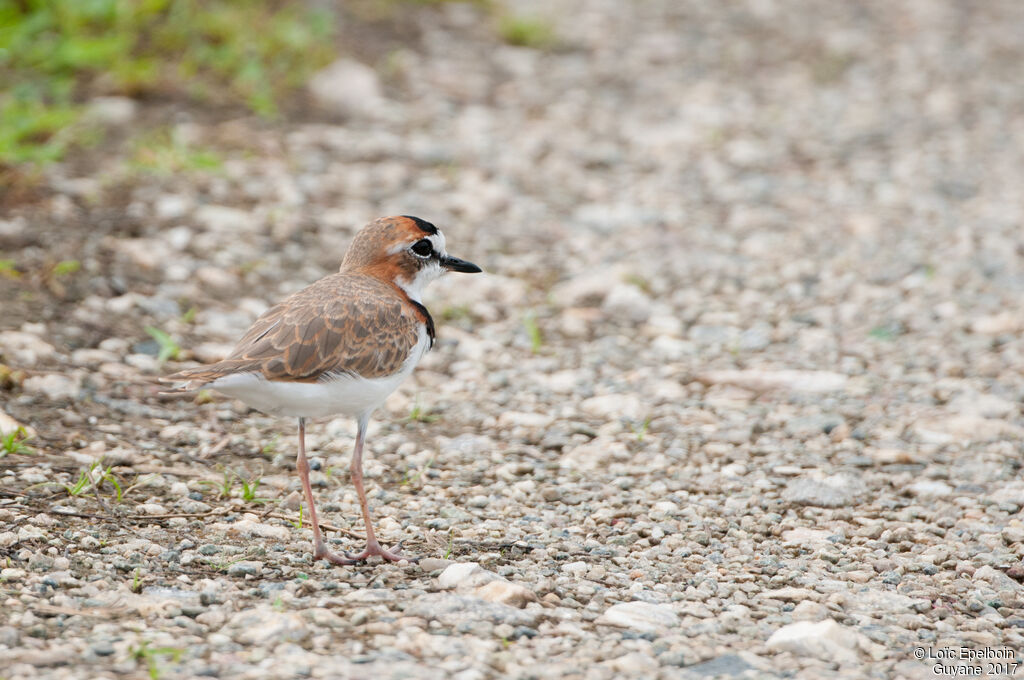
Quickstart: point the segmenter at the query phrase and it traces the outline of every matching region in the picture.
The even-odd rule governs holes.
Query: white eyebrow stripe
[[[427,237],[432,243],[435,251],[443,255],[446,254],[446,240],[442,232],[439,229],[436,234],[431,235]]]

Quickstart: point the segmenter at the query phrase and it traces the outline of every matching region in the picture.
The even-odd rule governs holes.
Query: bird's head
[[[413,216],[397,216],[377,219],[361,229],[355,236],[346,254],[341,267],[343,271],[359,270],[385,280],[392,281],[406,292],[411,299],[421,303],[421,292],[427,284],[449,271],[468,273],[477,273],[483,271],[477,265],[447,254],[445,236],[434,224]]]

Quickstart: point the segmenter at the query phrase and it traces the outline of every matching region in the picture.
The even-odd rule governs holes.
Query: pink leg
[[[299,418],[298,434],[299,438],[299,445],[296,466],[299,473],[310,515],[310,520],[313,532],[314,545],[313,560],[322,559],[337,565],[346,565],[355,564],[355,560],[346,558],[329,551],[324,542],[321,533],[309,478],[309,465],[305,452],[304,440],[305,430],[305,418]]]
[[[368,418],[360,418],[358,425],[358,431],[350,469],[353,484],[358,494],[365,526],[365,531],[367,538],[367,545],[363,552],[356,555],[345,553],[349,559],[355,561],[361,561],[373,556],[379,556],[387,560],[396,561],[404,560],[417,561],[400,554],[401,548],[401,543],[390,551],[384,549],[377,540],[373,529],[367,500],[363,484],[362,467],[362,454]]]

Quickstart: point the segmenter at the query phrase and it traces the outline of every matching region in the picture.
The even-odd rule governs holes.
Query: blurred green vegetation
[[[221,157],[215,151],[194,146],[185,141],[173,129],[159,128],[140,134],[133,142],[134,151],[129,162],[131,168],[149,173],[167,175],[184,171],[210,171],[219,170],[222,166]]]
[[[333,58],[334,19],[328,11],[297,2],[254,0],[0,0],[0,164],[53,161],[61,158],[73,143],[80,143],[89,136],[83,125],[83,103],[91,96],[112,94],[139,97],[182,96],[197,102],[227,105],[241,103],[265,118],[277,117],[281,101]]]
[[[543,49],[553,47],[557,41],[554,27],[548,20],[538,17],[514,15],[503,15],[498,22],[498,33],[505,42],[511,45]]]

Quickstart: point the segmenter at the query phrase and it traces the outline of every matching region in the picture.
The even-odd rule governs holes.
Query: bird
[[[477,273],[483,271],[474,263],[447,254],[445,235],[433,224],[416,216],[381,217],[358,230],[345,254],[338,272],[320,279],[273,306],[260,315],[225,359],[208,365],[185,369],[159,379],[175,385],[164,394],[184,394],[204,387],[238,399],[257,410],[272,415],[293,417],[298,419],[298,447],[296,466],[309,512],[313,535],[313,559],[340,565],[356,564],[376,555],[388,561],[411,559],[401,554],[401,544],[389,550],[382,547],[375,535],[363,482],[362,457],[368,424],[373,413],[408,376],[435,341],[435,324],[421,297],[426,285],[448,272]],[[322,536],[309,477],[310,466],[305,451],[306,419],[344,414],[357,420],[357,433],[350,466],[352,483],[358,495],[366,536],[366,548],[356,555],[329,551]]]

